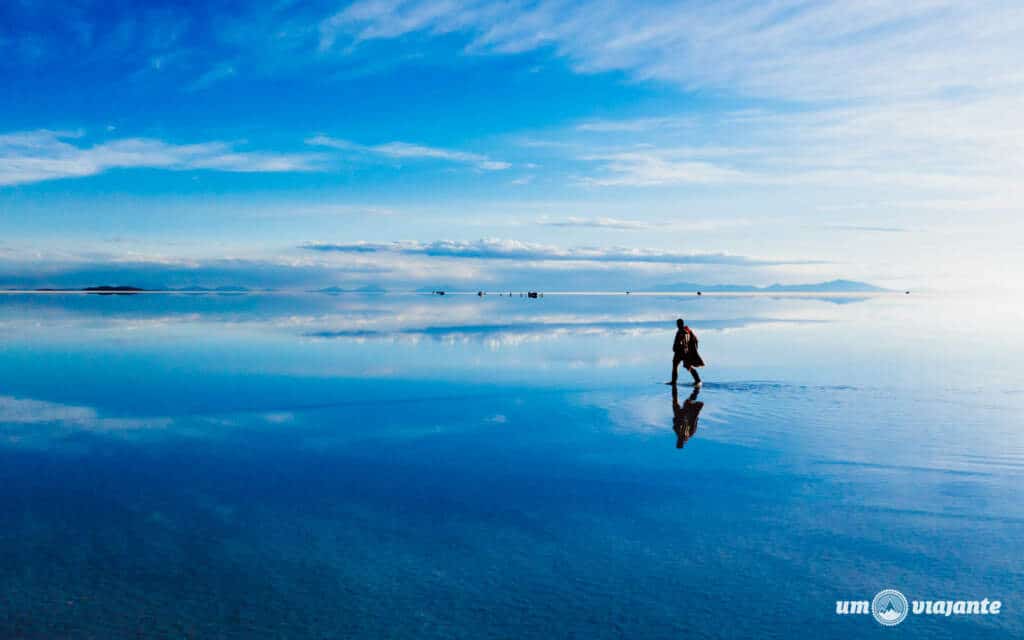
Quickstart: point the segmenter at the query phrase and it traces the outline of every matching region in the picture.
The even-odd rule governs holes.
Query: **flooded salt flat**
[[[1004,637],[1022,633],[1024,511],[1018,498],[1024,467],[1022,310],[1011,304],[921,296],[825,297],[550,296],[537,300],[491,296],[281,295],[0,296],[0,557],[0,632],[6,637],[192,634],[196,637],[630,637],[794,635],[860,638],[882,630],[870,616],[836,616],[835,601],[868,599],[885,587],[918,599],[1000,599],[999,616],[911,617],[900,628],[912,637]],[[700,336],[706,385],[696,393],[668,388],[674,321],[683,316]]]

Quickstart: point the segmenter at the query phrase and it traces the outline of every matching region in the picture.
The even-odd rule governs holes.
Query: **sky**
[[[241,286],[284,289],[377,286],[393,288],[636,290],[679,282],[757,284],[815,282],[845,277],[896,289],[1012,291],[1021,288],[1024,172],[1024,5],[991,1],[734,2],[365,0],[356,2],[11,2],[0,3],[0,286]]]

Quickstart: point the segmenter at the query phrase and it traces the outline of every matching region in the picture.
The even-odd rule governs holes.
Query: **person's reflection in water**
[[[678,396],[678,389],[677,385],[672,385],[673,415],[673,429],[677,436],[676,448],[681,449],[689,439],[693,436],[697,429],[699,415],[705,403],[697,400],[701,388],[697,386],[680,407]]]

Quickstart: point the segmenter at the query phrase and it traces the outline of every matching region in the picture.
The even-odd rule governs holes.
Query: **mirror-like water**
[[[911,599],[998,599],[1004,604],[999,616],[911,616],[899,629],[909,637],[1007,637],[1024,635],[1024,507],[1019,498],[1024,472],[1024,314],[1011,303],[918,297],[823,298],[799,297],[548,296],[538,300],[490,296],[270,295],[0,295],[0,637],[92,637],[748,637],[862,637],[883,631],[870,616],[836,616],[836,600],[868,600],[882,588],[898,588]],[[681,315],[700,336],[706,384],[697,394],[667,387],[675,318]]]

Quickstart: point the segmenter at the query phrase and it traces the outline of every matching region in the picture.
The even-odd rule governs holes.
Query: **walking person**
[[[680,317],[676,322],[677,326],[673,347],[673,364],[671,384],[675,385],[677,381],[679,364],[682,363],[686,370],[690,372],[694,381],[694,386],[700,386],[702,382],[696,368],[704,366],[704,362],[698,352],[698,340],[696,335],[685,323]]]

